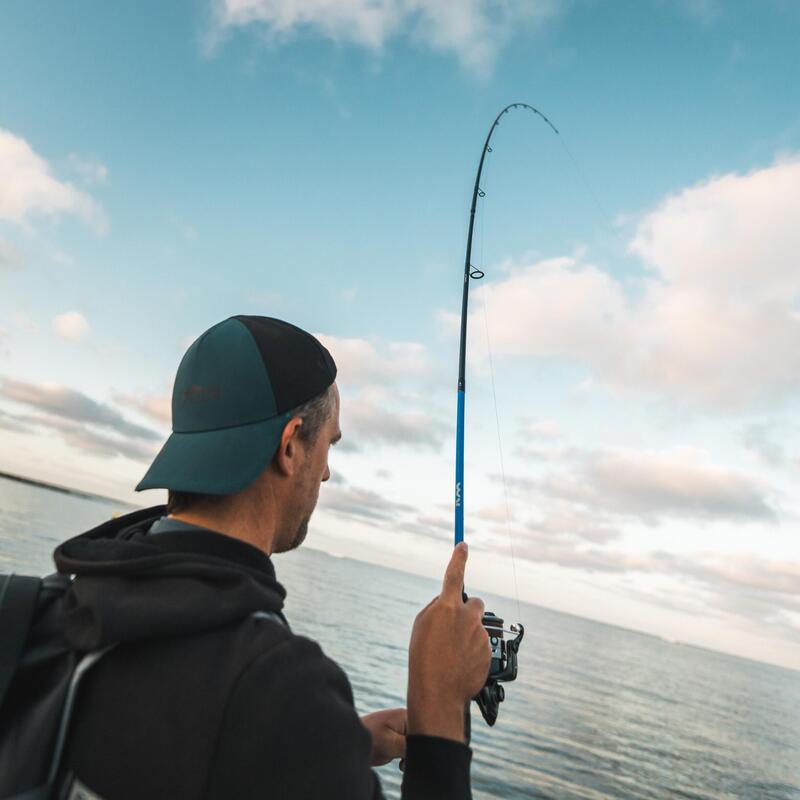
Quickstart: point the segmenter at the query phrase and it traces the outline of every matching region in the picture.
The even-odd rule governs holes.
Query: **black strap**
[[[1,583],[0,588],[0,640],[3,644],[0,648],[0,706],[1,706],[18,666],[28,634],[36,607],[41,583],[41,578],[12,575],[0,576]]]

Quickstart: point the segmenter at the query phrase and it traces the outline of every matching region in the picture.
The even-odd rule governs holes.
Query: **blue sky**
[[[525,101],[543,110],[562,132],[562,142],[533,115],[515,111],[497,129],[476,230],[475,255],[488,279],[474,286],[470,343],[466,504],[474,585],[508,593],[513,583],[509,541],[514,545],[518,591],[523,599],[735,653],[800,668],[800,550],[795,489],[800,472],[797,400],[800,378],[796,210],[800,201],[800,112],[798,104],[800,10],[793,2],[725,3],[706,0],[487,2],[200,0],[182,3],[5,3],[0,14],[0,393],[0,468],[127,499],[168,428],[168,398],[175,367],[185,347],[209,325],[233,313],[261,313],[286,318],[326,338],[340,365],[345,440],[332,461],[338,480],[323,490],[311,546],[434,575],[449,546],[456,337],[468,203],[480,146],[494,115],[508,102]],[[503,489],[486,336],[488,329],[507,484]]]

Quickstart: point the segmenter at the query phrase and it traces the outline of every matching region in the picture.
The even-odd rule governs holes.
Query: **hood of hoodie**
[[[88,651],[112,644],[197,633],[233,623],[257,611],[281,611],[286,592],[277,581],[270,558],[254,547],[224,535],[202,530],[150,536],[148,532],[152,524],[167,513],[164,506],[156,506],[113,519],[60,545],[53,553],[58,572],[76,576],[64,598],[64,631],[69,644],[77,650]]]

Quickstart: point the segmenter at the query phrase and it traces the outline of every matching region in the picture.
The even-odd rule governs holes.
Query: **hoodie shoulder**
[[[382,797],[378,780],[371,768],[371,740],[356,711],[349,681],[339,666],[325,655],[317,643],[303,636],[290,635],[252,660],[241,674],[229,698],[209,781],[208,798],[262,798],[266,796],[363,800]]]

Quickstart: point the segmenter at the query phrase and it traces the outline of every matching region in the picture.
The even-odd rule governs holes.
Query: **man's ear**
[[[273,459],[273,463],[280,474],[286,477],[291,477],[298,470],[303,456],[302,447],[299,442],[297,431],[303,423],[301,417],[293,417],[286,425],[283,430],[279,447]]]

